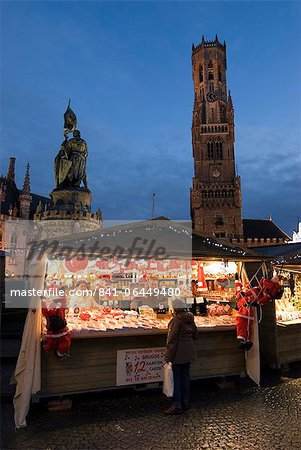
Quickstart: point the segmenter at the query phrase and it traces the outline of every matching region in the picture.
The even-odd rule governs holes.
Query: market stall
[[[272,269],[282,277],[281,284],[282,289],[278,298],[263,309],[263,317],[260,327],[260,340],[261,358],[262,362],[269,365],[274,368],[279,368],[283,365],[288,364],[292,362],[301,360],[301,243],[255,249],[263,256],[269,256],[272,260]]]
[[[182,270],[177,274],[168,270],[168,266],[182,266],[180,262],[172,261],[163,261],[167,268],[161,267],[161,271],[150,275],[150,279],[135,283],[128,277],[119,279],[119,285],[136,287],[126,287],[122,288],[126,298],[122,298],[119,288],[117,293],[111,289],[110,278],[96,278],[101,282],[99,290],[104,290],[104,295],[97,299],[101,308],[81,308],[67,309],[66,319],[72,335],[71,357],[61,362],[53,355],[42,353],[42,387],[39,396],[109,388],[118,385],[117,376],[118,352],[127,349],[135,349],[164,348],[166,343],[167,325],[171,317],[170,306],[175,292],[180,292],[178,286],[185,284],[181,291],[189,310],[193,310],[193,300],[190,287],[192,279],[191,263],[186,261],[182,264],[186,268],[185,281]],[[239,374],[245,371],[244,353],[237,346],[234,312],[229,302],[235,299],[235,290],[234,286],[205,292],[201,291],[196,294],[197,304],[207,301],[207,313],[196,311],[195,321],[201,333],[197,341],[198,359],[192,364],[191,378],[209,377]],[[139,376],[139,371],[136,377],[123,385],[154,382],[157,378]],[[223,266],[223,261],[208,262],[211,271],[213,266]],[[142,297],[143,292],[147,293],[151,288],[154,293],[154,297]],[[89,276],[83,271],[76,276],[89,280]],[[63,280],[65,284],[70,275],[65,273]],[[53,287],[53,277],[49,275],[48,281]],[[224,273],[224,278],[229,274],[229,283],[234,274]],[[164,291],[172,293],[168,297],[164,297]],[[89,367],[89,377],[87,377],[87,367]],[[234,262],[231,271],[237,266]],[[48,268],[51,275],[51,264]],[[202,264],[207,268],[205,260]],[[138,272],[134,277],[140,277]],[[162,363],[162,354],[159,359]],[[100,277],[111,275],[104,274]]]
[[[199,337],[196,343],[198,356],[192,365],[191,372],[192,379],[244,374],[246,370],[245,353],[237,345],[234,306],[237,281],[244,261],[259,260],[252,252],[234,248],[223,244],[211,237],[205,237],[187,230],[183,225],[174,224],[169,221],[164,229],[163,223],[148,225],[142,223],[88,233],[63,240],[54,251],[52,247],[46,254],[40,265],[44,264],[44,293],[41,306],[51,309],[53,300],[59,303],[55,306],[64,310],[68,329],[72,336],[70,356],[60,359],[56,353],[41,352],[41,387],[35,398],[107,389],[124,386],[157,383],[162,380],[162,367],[168,323],[172,315],[172,300],[178,297],[185,298],[187,308],[195,314],[195,321],[199,330]],[[152,242],[154,228],[158,245],[162,233],[166,252],[165,258],[155,258],[138,250],[121,256],[112,255],[107,249],[120,243],[120,233],[128,238],[131,233],[141,236],[144,232]],[[96,241],[102,250],[90,252],[88,257],[78,255],[84,244]],[[52,339],[47,330],[47,318],[43,315],[41,333],[44,343]],[[36,309],[28,314],[41,315],[41,308]],[[73,251],[67,255],[65,248]],[[129,246],[122,241],[125,249]]]
[[[47,263],[46,287],[64,286],[67,305],[71,303],[76,308],[67,308],[66,320],[72,335],[71,357],[60,362],[55,356],[42,352],[42,385],[39,396],[111,388],[119,385],[122,350],[138,349],[147,351],[151,348],[161,349],[161,361],[167,333],[167,326],[171,316],[172,302],[175,297],[185,298],[187,308],[195,313],[195,321],[200,332],[197,343],[198,357],[192,366],[191,372],[192,378],[201,378],[240,374],[245,372],[245,356],[243,351],[238,348],[236,337],[235,316],[234,306],[236,293],[235,279],[238,275],[242,262],[255,257],[242,250],[226,246],[215,240],[193,233],[192,255],[178,255],[175,249],[168,259],[158,260],[133,257],[126,266],[123,258],[96,258],[79,262],[75,259],[55,258]],[[81,281],[86,282],[91,295],[101,308],[77,308],[74,291]],[[126,379],[123,385],[155,382],[161,380],[161,376],[144,375],[137,369],[134,377]],[[113,229],[106,231],[106,239],[117,232]],[[87,366],[90,370],[87,378]]]

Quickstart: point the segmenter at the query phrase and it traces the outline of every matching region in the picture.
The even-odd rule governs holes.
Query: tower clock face
[[[212,91],[214,92],[209,92],[207,95],[207,99],[209,102],[213,102],[217,100],[218,100],[218,92],[216,91]]]
[[[221,173],[218,169],[214,169],[212,172],[212,176],[215,178],[218,178],[221,174]]]

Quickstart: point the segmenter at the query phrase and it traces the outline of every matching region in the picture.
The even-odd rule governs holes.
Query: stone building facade
[[[18,189],[15,178],[15,167],[16,157],[10,157],[7,174],[0,176],[0,251],[6,252],[7,256],[5,259],[5,269],[7,276],[15,275],[17,267],[23,267],[25,259],[25,251],[27,243],[27,236],[19,231],[22,229],[21,224],[25,220],[32,220],[38,206],[42,209],[46,209],[51,199],[31,192],[30,182],[29,163],[26,167],[22,189]]]

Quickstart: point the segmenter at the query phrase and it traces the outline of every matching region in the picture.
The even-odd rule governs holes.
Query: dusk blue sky
[[[31,191],[47,196],[54,186],[53,161],[63,139],[63,115],[69,99],[78,119],[78,128],[89,146],[88,183],[93,195],[93,208],[100,206],[106,219],[145,219],[151,216],[152,192],[157,193],[156,213],[176,219],[190,218],[189,194],[193,173],[191,130],[193,91],[191,71],[191,45],[200,41],[202,33],[208,41],[216,35],[227,43],[227,82],[232,94],[235,109],[236,141],[235,147],[238,172],[242,179],[243,201],[243,218],[268,218],[270,211],[276,223],[291,234],[301,213],[300,202],[300,43],[300,2],[50,2],[43,2],[2,2],[1,45],[1,173],[7,172],[8,156],[16,156],[17,184],[21,186],[27,161],[31,164]]]

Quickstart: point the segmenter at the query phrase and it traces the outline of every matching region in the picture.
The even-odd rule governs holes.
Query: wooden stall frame
[[[43,398],[91,392],[96,392],[124,388],[141,388],[141,385],[116,386],[116,360],[117,350],[137,348],[165,347],[167,330],[136,330],[125,332],[102,332],[83,333],[73,338],[71,350],[71,357],[60,361],[53,355],[42,353],[42,385],[41,390],[32,400],[36,402]],[[243,351],[238,348],[236,339],[235,326],[199,327],[199,336],[196,343],[198,355],[191,368],[191,379],[211,378],[237,375],[242,376],[245,372],[245,356]],[[145,387],[155,388],[158,383],[145,383]],[[138,339],[143,336],[143,340]]]
[[[42,353],[42,385],[41,390],[35,398],[66,395],[78,393],[91,392],[124,388],[116,385],[116,355],[117,350],[134,348],[165,347],[167,330],[136,330],[138,331],[112,332],[106,331],[96,336],[98,332],[82,333],[73,338],[71,349],[71,357],[60,361],[54,356]],[[236,336],[236,326],[199,327],[200,335],[197,341],[198,351],[198,357],[191,366],[191,379],[219,377],[236,375],[241,376],[245,375],[246,371],[245,352],[238,348]],[[191,256],[193,260],[235,262],[255,261],[261,264],[265,259],[248,250],[244,253],[240,254],[233,248],[217,250],[221,244],[214,248],[212,256],[206,249],[201,251],[194,249]],[[175,252],[171,259],[187,259],[187,256]],[[194,231],[195,240],[206,238]],[[100,380],[96,377],[99,370],[105,376]],[[85,234],[85,238],[93,237],[96,232]],[[87,379],[92,373],[95,379],[90,383]],[[76,374],[80,374],[80,379],[76,381]],[[63,239],[62,242],[68,243],[70,239]],[[73,235],[73,242],[78,238]],[[76,384],[71,386],[70,381],[74,382]],[[215,240],[211,236],[208,240]],[[106,357],[106,364],[103,363]],[[84,236],[79,236],[80,240]]]
[[[260,325],[260,345],[261,361],[263,365],[267,365],[273,369],[279,369],[283,366],[290,363],[301,360],[301,323],[277,322],[276,319],[275,303],[274,301],[264,306],[262,310],[263,316]]]

